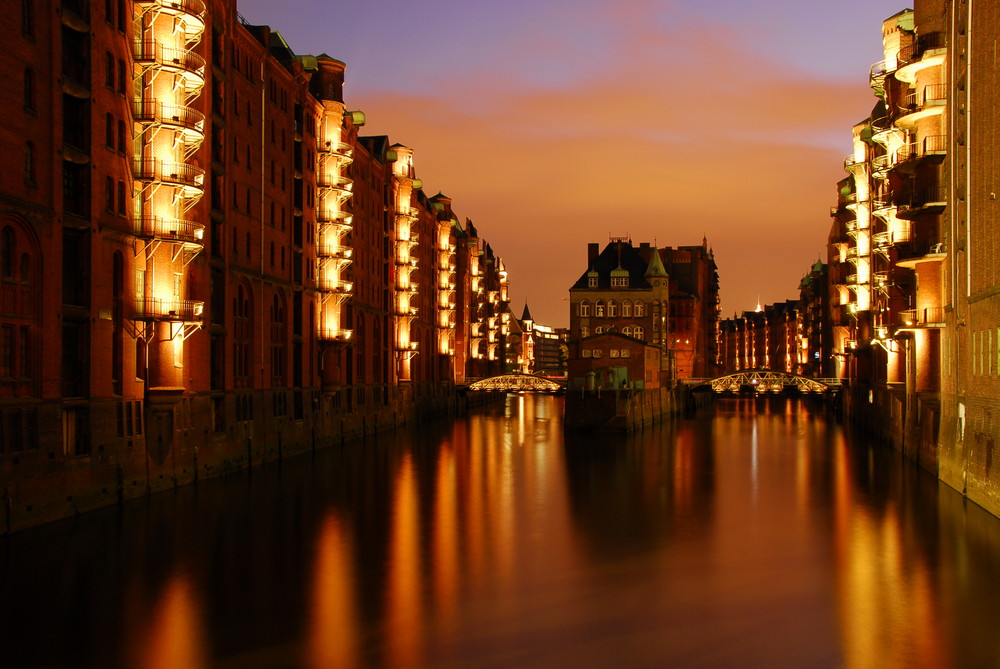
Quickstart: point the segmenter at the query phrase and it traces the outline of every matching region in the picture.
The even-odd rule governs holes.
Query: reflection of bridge
[[[779,371],[760,369],[742,370],[742,371],[712,379],[684,379],[684,384],[690,387],[709,386],[714,393],[735,392],[777,393],[787,390],[794,390],[805,393],[819,393],[838,392],[841,383],[840,379],[812,378]]]
[[[563,390],[564,386],[558,382],[546,378],[523,374],[508,374],[481,379],[469,385],[469,390],[478,391],[521,391],[554,392]]]

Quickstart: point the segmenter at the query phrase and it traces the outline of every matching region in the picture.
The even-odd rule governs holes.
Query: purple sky
[[[881,21],[908,6],[887,0],[738,0],[507,0],[498,3],[473,0],[238,0],[239,10],[250,23],[266,24],[282,33],[296,54],[326,53],[347,63],[346,104],[367,113],[366,134],[385,134],[415,150],[414,165],[429,194],[441,191],[453,198],[458,216],[471,218],[510,270],[512,309],[519,315],[526,298],[537,321],[559,327],[568,324],[567,289],[586,268],[586,242],[606,243],[609,234],[674,246],[700,243],[705,234],[718,260],[724,317],[753,306],[797,297],[798,281],[825,248],[837,180],[843,178],[842,160],[851,150],[851,125],[866,116],[876,101],[867,85],[868,66],[881,59]]]

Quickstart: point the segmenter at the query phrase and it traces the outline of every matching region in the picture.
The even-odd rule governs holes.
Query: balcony
[[[142,9],[144,13],[148,11],[154,11],[174,17],[179,23],[184,33],[185,41],[192,41],[198,38],[205,30],[204,16],[206,11],[206,6],[203,0],[135,0],[135,4]]]
[[[133,48],[134,58],[136,62],[147,67],[155,67],[181,76],[189,87],[200,87],[204,85],[206,60],[192,50],[180,48],[168,47],[154,40],[134,41]]]
[[[321,258],[325,258],[349,261],[353,254],[354,249],[337,244],[321,244],[316,247],[317,256]]]
[[[201,322],[204,302],[198,301],[147,297],[137,300],[136,309],[136,319],[144,321],[190,322]]]
[[[135,232],[137,237],[180,243],[202,247],[205,227],[203,224],[185,220],[156,217],[145,217],[136,221]]]
[[[940,213],[947,205],[946,188],[934,187],[915,190],[907,200],[898,203],[897,219],[913,219],[923,213]]]
[[[351,340],[353,334],[352,330],[337,328],[320,328],[317,333],[318,339],[322,341],[342,342],[345,343]]]
[[[899,312],[899,319],[900,329],[919,328],[940,328],[945,326],[945,309],[942,307],[928,307],[921,309],[912,309]]]
[[[347,177],[334,174],[321,174],[317,176],[317,185],[321,190],[332,191],[335,196],[342,202],[351,197],[353,188],[353,180]]]
[[[871,121],[870,126],[871,139],[885,147],[888,143],[890,136],[899,131],[894,126],[892,120],[889,116],[884,116]]]
[[[319,290],[326,292],[337,294],[350,294],[353,289],[353,282],[336,279],[321,272],[317,278],[317,283]]]
[[[205,115],[189,106],[161,103],[152,98],[135,99],[132,104],[133,120],[142,123],[156,123],[166,126],[190,136],[191,140],[204,140]]]
[[[339,210],[335,208],[321,206],[317,208],[317,219],[322,226],[328,226],[342,232],[349,231],[353,229],[352,223],[353,217],[352,213]]]
[[[187,195],[201,194],[203,187],[205,170],[200,167],[183,163],[164,162],[156,159],[137,159],[134,164],[133,175],[136,180],[162,183],[196,191]]]
[[[928,67],[943,64],[945,59],[946,37],[943,32],[932,32],[920,36],[918,40],[902,47],[897,55],[898,67],[895,76],[900,81],[911,84],[915,82],[917,72]]]
[[[895,123],[898,128],[910,129],[921,119],[942,113],[947,103],[948,84],[932,84],[926,86],[920,91],[908,94],[899,105],[900,114]]]
[[[412,221],[417,219],[419,215],[419,211],[417,208],[409,207],[396,212],[396,216],[401,219],[406,220]]]
[[[932,238],[914,237],[896,241],[897,256],[896,265],[900,267],[913,268],[919,264],[929,262],[942,262],[947,256],[946,249],[944,243]]]
[[[317,151],[320,157],[334,160],[342,166],[346,166],[353,162],[353,146],[347,143],[327,141],[317,145]]]
[[[864,159],[859,160],[853,154],[847,155],[844,160],[844,167],[845,171],[853,173],[855,167],[860,164],[864,164]]]

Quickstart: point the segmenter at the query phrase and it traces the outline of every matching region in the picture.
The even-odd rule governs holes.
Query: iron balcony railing
[[[159,102],[154,99],[145,98],[132,101],[133,120],[141,122],[158,122],[191,130],[202,131],[204,127],[205,118],[204,114],[190,107]]]
[[[133,43],[133,53],[135,60],[142,63],[153,63],[171,69],[179,69],[196,75],[202,78],[206,63],[204,58],[192,50],[165,46],[161,43],[154,40],[140,40]]]
[[[908,327],[928,327],[943,324],[945,321],[945,309],[942,307],[925,307],[927,308],[904,310],[899,312],[899,320],[901,326]]]
[[[204,302],[200,301],[147,297],[136,300],[137,320],[189,322],[201,322]]]
[[[903,98],[901,106],[905,113],[909,113],[921,110],[929,106],[942,105],[947,102],[948,84],[930,84],[924,87],[922,91],[910,93]]]
[[[320,340],[329,341],[338,341],[345,342],[350,340],[353,334],[352,330],[337,328],[320,328],[317,335]]]
[[[204,235],[205,225],[191,221],[150,216],[136,220],[135,232],[136,236],[141,237],[201,245]]]
[[[205,170],[200,167],[183,163],[164,162],[156,159],[135,159],[133,174],[136,179],[144,181],[157,181],[195,188],[201,188],[204,182]]]
[[[136,5],[143,7],[156,6],[172,12],[181,12],[198,18],[202,18],[206,11],[206,3],[202,0],[136,0]]]

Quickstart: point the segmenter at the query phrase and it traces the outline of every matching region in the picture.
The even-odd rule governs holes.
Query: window
[[[593,352],[593,357],[596,358],[600,358],[604,355],[603,354],[602,350],[598,349],[594,349]]]
[[[585,358],[591,358],[592,356],[592,350],[590,349],[583,349],[582,352],[582,357]]]
[[[611,287],[628,287],[628,276],[624,277],[611,277]]]
[[[115,192],[114,189],[114,180],[108,175],[105,182],[105,209],[110,212],[114,211]]]
[[[34,88],[34,76],[32,68],[26,68],[24,72],[23,102],[25,110],[31,111],[35,111]]]
[[[123,120],[119,120],[117,125],[118,143],[118,151],[121,153],[125,153],[127,149],[126,142],[126,125]]]
[[[616,300],[609,300],[608,305],[608,317],[612,318],[617,317],[618,313],[618,306]]]
[[[105,57],[105,86],[113,90],[115,86],[115,60],[111,52],[106,52]]]
[[[596,276],[592,276],[588,277],[588,287],[591,288],[596,288],[598,285],[598,277]]]
[[[127,212],[127,201],[125,185],[124,181],[119,180],[117,186],[117,210],[120,215],[124,216]]]
[[[622,304],[622,317],[632,317],[632,302],[629,300],[624,300]]]
[[[34,0],[21,0],[22,18],[22,33],[26,36],[32,37],[34,33],[33,6]]]
[[[621,357],[624,358],[629,358],[630,356],[630,350],[628,349],[622,349],[621,352]]]
[[[581,338],[589,336],[589,328],[586,326],[581,326],[580,330],[580,334]]]
[[[597,300],[595,307],[595,317],[604,317],[605,313],[605,305],[603,300]]]
[[[34,146],[33,142],[27,142],[25,146],[25,179],[26,183],[33,185],[35,182],[34,157]]]
[[[626,336],[632,336],[632,327],[630,326],[625,326],[622,331],[622,334]]]
[[[590,304],[588,300],[583,300],[580,304],[579,309],[580,313],[578,314],[582,317],[590,317]]]
[[[105,143],[108,148],[114,149],[115,122],[112,114],[106,112],[105,125]]]
[[[599,335],[603,333],[605,329],[601,326],[599,326],[595,328],[595,335]]]
[[[641,300],[636,300],[634,304],[634,317],[644,317],[644,302]]]
[[[609,352],[609,357],[614,358],[619,358],[620,356],[620,350],[618,349],[611,349]]]
[[[16,240],[14,231],[12,227],[6,226],[0,234],[0,273],[4,279],[14,279],[14,260],[16,252]]]
[[[636,326],[633,332],[633,336],[637,339],[644,339],[644,329],[640,326]]]

